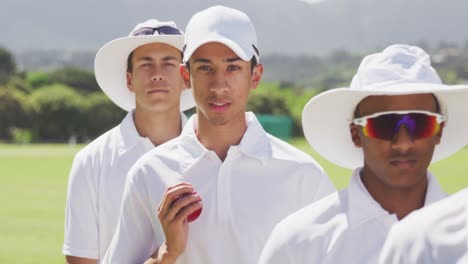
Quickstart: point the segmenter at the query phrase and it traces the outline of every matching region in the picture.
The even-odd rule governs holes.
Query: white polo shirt
[[[181,136],[163,145],[143,156],[131,170],[125,188],[122,209],[118,227],[103,263],[142,263],[166,240],[157,215],[158,207],[166,188],[182,181],[190,182],[201,197],[204,206],[200,217],[189,225],[188,244],[183,254],[176,263],[224,264],[235,263],[249,264],[256,263],[263,247],[274,225],[287,215],[312,202],[333,192],[335,188],[320,166],[311,157],[288,144],[266,133],[253,113],[246,113],[248,127],[239,145],[231,146],[223,163],[213,151],[208,150],[197,140],[194,125],[196,118],[192,117],[184,128]]]
[[[317,202],[300,210],[282,221],[276,226],[267,243],[260,259],[260,264],[287,263],[291,264],[300,263],[376,263],[388,232],[393,224],[397,223],[397,218],[395,214],[390,214],[386,211],[373,199],[364,186],[359,175],[361,168],[354,170],[349,186],[345,189],[328,196]],[[428,171],[428,178],[429,182],[425,200],[426,205],[441,199],[446,196],[435,178]]]
[[[465,254],[468,254],[468,188],[428,207],[413,213],[392,228],[386,241],[381,253],[380,263],[468,263],[468,256],[461,260]]]
[[[456,263],[459,264],[464,264],[468,263],[468,250],[459,260],[458,259]]]
[[[65,236],[62,254],[94,259],[102,259],[110,243],[117,224],[125,181],[128,172],[137,159],[155,147],[148,138],[140,137],[136,129],[133,118],[133,111],[130,111],[120,124],[102,135],[78,152],[74,159],[69,178],[65,220]],[[181,113],[182,124],[188,119]]]

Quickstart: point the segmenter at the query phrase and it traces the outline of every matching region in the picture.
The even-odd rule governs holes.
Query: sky
[[[113,39],[127,35],[136,24],[151,18],[176,21],[180,28],[184,28],[190,18],[194,13],[210,6],[221,4],[242,10],[249,15],[256,28],[261,54],[322,55],[339,50],[362,51],[372,50],[396,43],[414,44],[426,42],[434,45],[441,42],[452,42],[463,44],[468,41],[466,11],[468,7],[468,1],[464,0],[293,0],[199,0],[195,1],[177,0],[2,0],[0,6],[0,24],[4,25],[1,30],[0,45],[15,52],[23,52],[33,50],[47,50],[96,51],[107,42]]]

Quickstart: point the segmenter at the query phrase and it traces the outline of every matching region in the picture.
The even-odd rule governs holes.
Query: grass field
[[[71,147],[67,145],[10,145],[0,144],[0,177],[1,181],[0,190],[0,263],[4,264],[15,263],[64,263],[64,258],[61,253],[63,238],[64,211],[68,174],[74,154],[79,150],[81,146]],[[468,149],[466,148],[450,158],[432,165],[431,170],[436,174],[444,189],[451,193],[468,186]],[[325,169],[339,189],[346,187],[351,171],[334,166],[315,154],[306,142],[302,139],[295,139],[292,143],[315,157]]]

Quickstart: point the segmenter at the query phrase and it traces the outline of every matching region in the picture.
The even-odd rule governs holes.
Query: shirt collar
[[[246,116],[247,128],[238,146],[234,146],[241,152],[251,157],[259,160],[263,162],[272,156],[271,146],[266,133],[260,123],[252,112],[245,112]],[[194,130],[197,128],[197,116],[195,113],[188,121],[181,134],[181,144],[180,146],[184,148],[192,158],[197,158],[208,151],[199,141]]]
[[[354,170],[348,189],[347,187],[348,195],[348,213],[350,226],[357,226],[371,219],[381,216],[390,215],[387,211],[382,208],[378,202],[374,200],[363,184],[360,175],[361,167]],[[424,207],[447,196],[447,194],[443,191],[436,178],[428,171],[427,173],[428,181],[428,186],[426,194]]]
[[[138,144],[143,142],[152,148],[154,147],[149,138],[145,137],[141,137],[138,132],[134,120],[134,109],[131,111],[129,111],[121,123],[119,129],[121,137],[120,142],[120,146],[121,150],[126,151],[130,150]],[[182,113],[180,113],[181,117],[182,127],[187,123],[187,117]]]
[[[448,196],[446,192],[442,189],[436,178],[429,171],[427,172],[428,176],[428,189],[426,193],[425,202],[424,206],[426,206],[436,202]]]
[[[256,117],[252,112],[246,112],[247,128],[245,132],[239,145],[238,146],[240,151],[247,155],[251,157],[259,160],[263,162],[272,157],[272,149],[267,134],[264,130],[262,126]]]

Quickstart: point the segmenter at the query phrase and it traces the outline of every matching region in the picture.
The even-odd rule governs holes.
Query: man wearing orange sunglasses
[[[340,192],[330,195],[291,215],[276,226],[263,251],[260,263],[376,263],[388,232],[393,225],[412,212],[446,196],[433,175],[427,170],[430,163],[448,157],[464,146],[466,141],[461,138],[468,134],[468,115],[464,105],[468,98],[468,86],[449,86],[442,84],[438,75],[431,65],[429,56],[421,48],[404,45],[392,45],[381,52],[365,57],[351,83],[351,87],[330,90],[311,99],[305,107],[303,113],[303,123],[304,133],[308,141],[317,152],[333,163],[354,170],[349,186]]]

